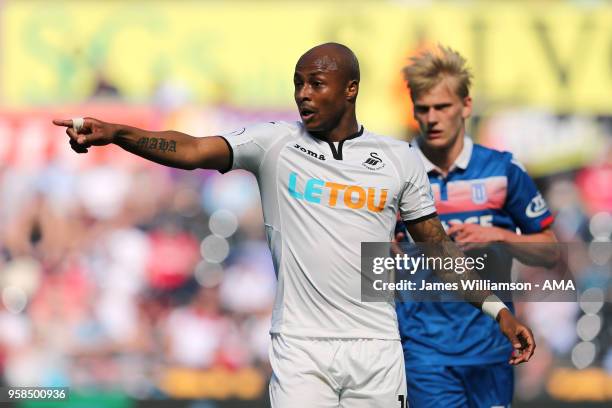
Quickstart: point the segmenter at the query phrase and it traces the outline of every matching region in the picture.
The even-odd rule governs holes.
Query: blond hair
[[[460,98],[464,98],[469,96],[469,89],[471,85],[472,74],[467,67],[465,58],[460,54],[449,47],[439,46],[426,51],[416,56],[410,58],[410,64],[403,68],[404,77],[410,90],[411,97],[413,100],[424,93],[429,91],[433,88],[445,78],[450,77],[456,79],[456,84],[455,91]]]

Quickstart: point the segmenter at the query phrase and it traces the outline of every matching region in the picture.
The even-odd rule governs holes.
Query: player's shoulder
[[[271,121],[267,123],[274,127],[276,127],[280,129],[284,129],[292,131],[301,131],[303,130],[303,126],[301,122],[297,121]]]
[[[506,165],[516,162],[515,158],[511,152],[499,150],[491,148],[475,143],[473,146],[472,156],[474,159],[484,163],[496,163]]]
[[[273,122],[269,122],[270,125],[275,127],[277,133],[281,134],[289,139],[289,140],[297,138],[302,139],[311,139],[311,137],[306,129],[304,125],[301,121],[275,121]]]
[[[364,135],[368,139],[381,146],[382,148],[391,152],[396,152],[400,154],[410,150],[414,150],[411,146],[407,141],[401,140],[388,136],[365,130]]]
[[[267,122],[261,122],[248,125],[239,130],[231,133],[238,136],[244,133],[244,137],[245,137],[257,144],[264,145],[269,145],[274,144],[283,140],[290,139],[301,133],[300,125],[294,122],[282,121],[269,121]]]
[[[523,165],[511,152],[494,149],[478,144],[474,144],[472,155],[473,159],[478,163],[484,164],[486,163],[501,167],[508,171],[519,171],[526,172],[526,169]]]
[[[480,159],[509,161],[512,157],[511,152],[503,151],[487,147],[480,144],[474,143],[472,155]]]
[[[251,127],[255,127],[267,130],[271,132],[284,133],[296,133],[301,131],[301,127],[299,122],[281,121],[269,121],[267,122],[262,122],[251,125]]]

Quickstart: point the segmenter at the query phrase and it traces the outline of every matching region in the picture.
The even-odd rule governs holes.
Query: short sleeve
[[[544,199],[533,181],[527,173],[522,165],[510,156],[507,166],[508,189],[507,196],[508,197],[504,207],[506,210],[523,233],[539,233],[555,221]]]
[[[399,197],[399,211],[402,220],[408,224],[419,222],[437,215],[431,186],[421,159],[413,148],[408,148],[406,156],[402,161],[404,164],[404,174],[403,178],[404,184]]]
[[[279,139],[283,133],[284,127],[276,122],[269,122],[257,124],[239,129],[229,133],[220,135],[227,143],[230,150],[230,167],[220,172],[224,173],[230,170],[239,169],[246,170],[257,175],[260,165],[264,158],[266,153],[275,141]]]

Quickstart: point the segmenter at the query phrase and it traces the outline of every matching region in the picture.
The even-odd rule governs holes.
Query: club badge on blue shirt
[[[472,201],[476,204],[482,204],[486,202],[487,201],[487,197],[486,188],[485,184],[481,182],[477,183],[472,183],[471,187],[472,189]]]

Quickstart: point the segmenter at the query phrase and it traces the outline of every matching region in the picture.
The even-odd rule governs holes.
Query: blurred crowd
[[[69,385],[76,388],[90,387],[119,388],[132,395],[141,398],[173,393],[173,389],[162,389],[168,369],[178,367],[200,370],[222,368],[232,372],[248,367],[257,369],[265,379],[269,372],[267,353],[269,321],[275,286],[275,276],[263,234],[258,192],[250,175],[241,173],[224,176],[204,171],[190,172],[154,167],[132,171],[110,166],[97,166],[75,173],[63,168],[61,163],[53,163],[32,175],[5,167],[0,173],[0,198],[2,205],[0,260],[2,299],[0,306],[0,381],[12,385]],[[234,202],[228,206],[224,203],[228,196]]]
[[[606,2],[477,2],[387,1],[350,9],[332,3],[288,2],[288,7],[250,2],[53,2],[0,1],[2,87],[0,91],[0,386],[68,386],[75,390],[117,392],[139,400],[174,398],[255,400],[266,394],[271,369],[268,361],[269,327],[276,280],[265,236],[256,179],[244,172],[181,171],[153,165],[109,146],[80,156],[71,151],[61,129],[52,127],[50,119],[87,115],[155,130],[174,129],[198,136],[228,132],[254,122],[297,119],[290,93],[293,60],[300,50],[326,38],[357,46],[364,76],[359,116],[386,127],[396,121],[409,138],[414,131],[409,100],[399,67],[422,46],[439,41],[466,49],[477,73],[471,133],[477,143],[512,152],[528,168],[557,218],[553,226],[560,242],[568,243],[565,260],[580,293],[578,301],[516,303],[517,312],[532,326],[538,344],[535,358],[516,369],[516,400],[542,405],[539,400],[612,401],[612,119],[609,101],[602,89],[609,80],[609,57],[598,51],[609,37],[609,8]],[[309,23],[295,30],[296,9]]]
[[[238,397],[247,382],[251,386],[243,398],[255,398],[264,393],[270,370],[268,362],[269,325],[276,279],[265,239],[258,191],[253,176],[240,171],[223,175],[209,171],[182,171],[155,165],[122,166],[107,162],[76,169],[57,154],[35,170],[0,164],[0,382],[5,385],[71,386],[75,389],[97,388],[121,391],[136,398],[193,397]],[[610,241],[612,230],[612,160],[606,152],[592,165],[536,179],[557,218],[554,227],[560,242],[574,242],[571,263],[582,298],[578,303],[519,303],[518,310],[531,324],[539,341],[536,359],[519,369],[517,399],[532,399],[547,393],[564,399],[567,376],[577,372],[603,375],[612,373],[612,315],[610,285]],[[221,115],[225,122],[278,119],[272,116],[227,114]],[[219,125],[208,117],[204,118],[211,127]],[[220,386],[228,388],[222,395],[217,394]],[[242,385],[232,389],[232,381]]]
[[[520,399],[527,400],[547,395],[560,400],[590,400],[601,401],[610,399],[610,380],[612,373],[612,253],[612,155],[604,149],[601,159],[586,167],[573,171],[556,174],[536,180],[555,216],[553,228],[562,247],[562,263],[576,285],[578,296],[577,302],[530,302],[517,304],[517,310],[530,324],[538,341],[536,358],[517,369],[516,395]],[[515,263],[515,268],[529,269]]]

